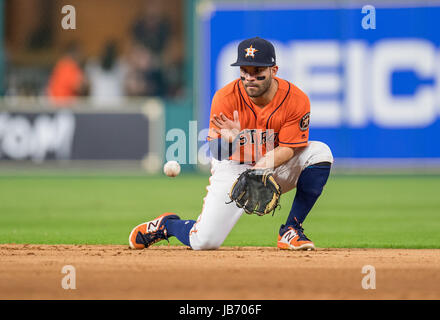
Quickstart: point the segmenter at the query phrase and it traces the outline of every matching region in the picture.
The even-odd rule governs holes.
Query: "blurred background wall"
[[[204,139],[212,96],[217,89],[238,76],[238,69],[229,66],[236,58],[236,46],[240,40],[255,36],[267,38],[275,43],[281,77],[292,82],[309,95],[312,107],[311,138],[329,143],[336,159],[335,169],[342,173],[375,171],[438,172],[440,168],[440,33],[440,1],[403,1],[371,2],[367,10],[361,9],[368,4],[361,1],[327,1],[311,4],[307,1],[111,0],[66,1],[62,0],[4,0],[0,2],[2,27],[2,61],[0,65],[0,171],[59,168],[145,170],[151,173],[160,172],[163,161],[179,158],[184,170],[207,170],[209,158]],[[61,22],[68,14],[61,9],[69,5],[75,8],[75,29],[63,29]]]
[[[86,55],[98,55],[108,39],[114,39],[119,42],[123,50],[128,50],[131,42],[130,34],[134,23],[146,16],[161,16],[168,21],[173,44],[177,50],[183,50],[183,23],[184,1],[178,0],[128,0],[124,1],[112,0],[103,1],[34,0],[30,1],[22,0],[5,0],[6,43],[13,54],[25,51],[31,47],[50,49],[56,52],[70,41],[75,40],[81,42]],[[61,8],[66,5],[73,5],[77,12],[77,28],[68,32],[60,27]]]
[[[140,68],[161,69],[161,74],[155,78],[174,71],[173,77],[182,73],[184,54],[184,0],[129,0],[125,1],[111,0],[103,2],[98,0],[85,1],[43,0],[5,0],[4,5],[4,41],[6,52],[7,77],[5,90],[21,90],[14,87],[16,81],[24,81],[20,77],[32,76],[32,68],[36,69],[35,77],[41,76],[44,71],[49,75],[55,63],[74,43],[78,48],[80,62],[84,64],[93,59],[98,59],[103,56],[106,47],[110,42],[115,45],[118,58],[122,58],[128,63],[134,64],[139,60],[146,60],[138,63]],[[62,8],[67,5],[75,6],[76,26],[74,30],[61,28],[61,22],[63,17]],[[182,82],[174,85],[175,79],[165,79],[160,82],[168,85],[165,91],[156,90],[163,97],[174,97],[182,95]],[[142,90],[133,88],[129,95],[142,95]],[[24,95],[41,94],[37,88],[26,88],[34,91]],[[28,82],[43,81],[45,79],[29,79]],[[28,86],[43,86],[39,83],[29,83]]]

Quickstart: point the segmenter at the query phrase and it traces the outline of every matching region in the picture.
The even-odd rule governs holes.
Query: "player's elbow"
[[[282,147],[284,152],[284,156],[286,160],[287,161],[291,159],[295,154],[295,148],[291,147]]]
[[[275,151],[275,165],[278,166],[283,164],[287,162],[291,159],[292,159],[295,154],[295,149],[291,147],[278,146],[274,151]]]

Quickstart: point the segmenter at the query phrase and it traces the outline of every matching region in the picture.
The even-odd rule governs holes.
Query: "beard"
[[[245,83],[245,81],[242,81],[246,92],[248,96],[254,98],[259,97],[266,93],[270,87],[272,81],[272,77],[268,76],[265,80],[256,82],[251,82]]]

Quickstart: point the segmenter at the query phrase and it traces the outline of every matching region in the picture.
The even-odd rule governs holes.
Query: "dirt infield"
[[[241,299],[289,300],[304,299],[440,299],[440,250],[388,249],[319,249],[315,251],[300,252],[282,251],[275,248],[249,247],[225,247],[215,251],[193,251],[182,247],[156,246],[146,250],[133,251],[126,246],[59,245],[24,245],[6,244],[0,246],[0,299],[155,299],[159,300],[174,299],[182,300]],[[73,274],[61,272],[65,264],[75,267],[76,290],[62,288],[62,279]],[[376,271],[375,289],[362,289],[362,279],[369,275],[369,280],[363,282],[371,285],[371,269],[362,274],[362,268],[366,265],[372,265]]]

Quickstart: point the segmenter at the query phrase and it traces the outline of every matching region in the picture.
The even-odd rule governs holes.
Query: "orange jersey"
[[[83,72],[78,65],[73,59],[69,57],[65,57],[60,60],[55,66],[49,82],[48,94],[52,99],[55,103],[61,103],[71,102],[73,97],[77,96],[82,82],[84,78]]]
[[[247,94],[240,79],[235,80],[216,92],[212,101],[210,118],[221,113],[232,120],[234,110],[238,110],[241,129],[239,136],[240,146],[229,159],[239,161],[243,163],[253,162],[254,163],[268,151],[278,146],[289,147],[303,147],[307,145],[309,136],[310,102],[306,94],[294,85],[288,81],[275,77],[278,82],[278,89],[272,101],[262,108],[255,105]],[[207,141],[221,137],[212,128],[220,129],[211,123]]]

